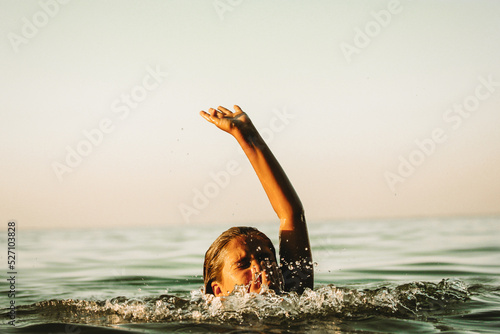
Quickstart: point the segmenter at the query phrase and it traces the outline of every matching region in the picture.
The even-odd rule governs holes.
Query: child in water
[[[233,112],[223,107],[216,109],[210,108],[208,113],[200,110],[200,115],[220,129],[230,134],[237,140],[253,167],[280,221],[279,235],[280,267],[278,267],[273,244],[265,234],[252,227],[233,227],[223,233],[217,238],[206,252],[203,270],[205,293],[217,296],[227,296],[238,286],[244,286],[245,291],[259,293],[263,285],[277,292],[286,291],[303,292],[305,288],[313,288],[313,271],[312,258],[304,212],[301,202],[292,185],[278,162],[252,123],[248,115],[235,105]]]

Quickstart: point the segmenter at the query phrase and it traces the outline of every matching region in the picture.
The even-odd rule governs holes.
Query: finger
[[[211,115],[204,111],[200,111],[199,113],[203,118],[212,123],[213,123],[213,120],[211,119]]]
[[[278,277],[276,264],[274,261],[264,260],[260,262],[260,264],[265,274],[267,279],[272,283],[273,282],[277,282]]]
[[[241,108],[237,105],[234,105],[234,108],[237,113],[239,113],[243,112]]]
[[[228,116],[232,114],[232,112],[224,107],[220,106],[218,107],[219,111],[222,111],[220,112],[224,113],[224,115]]]
[[[218,126],[220,117],[217,115],[217,111],[213,110],[214,109],[209,109],[210,113],[207,113],[203,111],[200,112],[200,115],[204,118],[209,122]]]
[[[209,111],[209,113],[212,117],[217,118],[219,117],[219,111],[213,108],[210,108]]]
[[[213,109],[214,117],[215,117],[219,119],[224,118],[222,117],[227,116],[227,114],[218,109],[211,108],[212,111]]]
[[[283,291],[284,289],[284,280],[281,271],[278,267],[276,262],[273,262],[272,266],[272,270],[274,278],[274,283],[276,284],[279,291]]]

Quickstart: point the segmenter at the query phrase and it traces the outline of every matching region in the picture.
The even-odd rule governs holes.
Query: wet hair
[[[269,247],[276,259],[276,254],[274,246],[271,241],[266,235],[255,228],[251,227],[232,227],[224,232],[214,241],[205,254],[203,273],[205,293],[208,294],[214,294],[211,285],[212,282],[221,280],[221,273],[223,268],[226,251],[226,247],[230,241],[238,237],[254,237],[259,238],[269,244]]]

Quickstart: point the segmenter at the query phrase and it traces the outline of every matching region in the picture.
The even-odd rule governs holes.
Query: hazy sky
[[[240,105],[251,117],[282,164],[302,200],[309,221],[352,218],[500,214],[500,1],[351,1],[251,0],[185,1],[65,1],[47,0],[33,1],[1,0],[0,85],[2,99],[0,129],[0,222],[15,218],[22,227],[111,227],[141,225],[228,223],[241,224],[275,220],[275,215],[251,167],[239,151],[235,140],[202,119],[197,112],[210,107]]]

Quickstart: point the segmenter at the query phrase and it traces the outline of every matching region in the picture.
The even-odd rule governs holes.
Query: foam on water
[[[307,291],[302,295],[264,293],[257,295],[235,294],[225,298],[206,296],[199,290],[203,285],[202,270],[203,254],[221,229],[212,227],[182,226],[178,228],[24,231],[22,238],[19,289],[16,293],[17,316],[15,326],[0,326],[0,332],[16,334],[33,333],[149,333],[153,334],[169,332],[199,333],[270,332],[276,333],[375,332],[395,333],[426,332],[472,332],[497,333],[500,326],[500,279],[499,254],[500,218],[489,218],[330,222],[310,224],[309,230],[315,265],[315,289]],[[277,237],[277,226],[269,224],[256,227],[271,237]],[[1,313],[7,320],[9,300],[6,294],[0,294]],[[0,235],[0,243],[6,242],[5,235]]]
[[[245,324],[258,323],[276,324],[314,319],[336,318],[341,319],[364,319],[375,315],[407,319],[424,319],[428,316],[444,311],[451,306],[468,301],[470,293],[465,283],[459,280],[446,279],[438,283],[424,282],[415,282],[392,287],[388,286],[361,290],[329,285],[306,291],[301,295],[294,293],[276,294],[272,291],[265,291],[258,294],[238,291],[227,297],[218,297],[203,294],[201,290],[192,291],[189,298],[181,298],[171,295],[133,299],[120,297],[104,300],[50,300],[23,307],[19,311],[23,313],[42,313],[49,317],[56,316],[59,320],[82,323],[107,324],[131,322],[199,321],[207,322]]]

